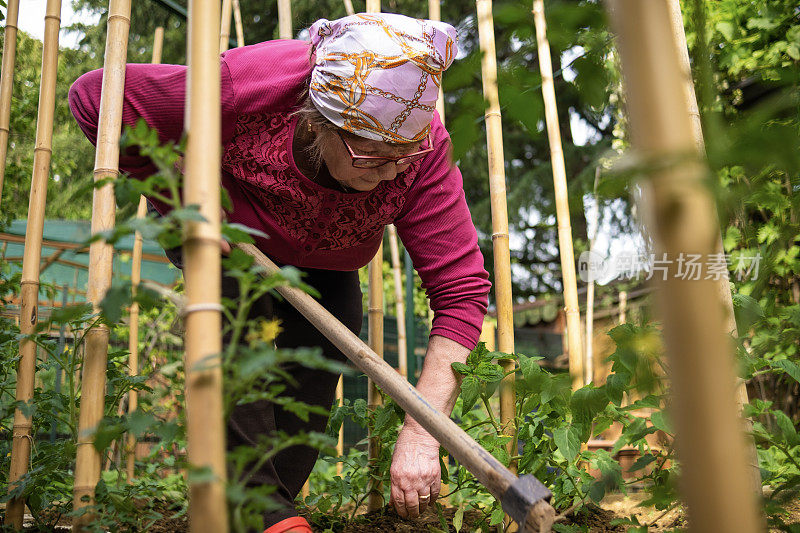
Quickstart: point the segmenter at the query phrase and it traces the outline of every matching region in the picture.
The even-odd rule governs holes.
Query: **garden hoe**
[[[505,512],[513,518],[525,533],[550,532],[555,518],[554,508],[549,504],[552,492],[532,475],[524,475],[518,478],[449,418],[434,408],[418,393],[416,389],[312,297],[298,288],[284,286],[276,289],[284,297],[351,360],[362,371],[442,444],[444,448],[473,474],[501,503]],[[253,257],[258,265],[271,274],[280,269],[253,245],[239,243],[237,247]]]

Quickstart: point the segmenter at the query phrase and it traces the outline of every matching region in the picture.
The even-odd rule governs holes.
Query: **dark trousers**
[[[310,474],[319,453],[310,446],[294,446],[279,452],[249,479],[248,486],[272,485],[278,488],[271,496],[282,508],[264,516],[264,526],[268,527],[286,518],[296,515],[293,502]],[[279,406],[267,401],[258,401],[235,407],[227,423],[227,447],[229,451],[239,446],[255,445],[259,435],[281,430],[291,435],[303,431],[325,432],[328,417],[312,414],[307,423]],[[320,303],[354,333],[359,334],[362,323],[362,296],[357,272],[343,272],[306,269],[305,281],[320,293]],[[251,309],[249,317],[280,318],[283,330],[276,339],[277,346],[283,348],[320,347],[325,357],[342,362],[347,358],[287,302],[273,297],[268,294],[259,299]],[[284,368],[297,381],[298,387],[288,387],[285,394],[299,401],[329,409],[333,403],[339,375],[306,368],[296,363]],[[237,280],[223,275],[221,295],[236,301],[239,294]]]

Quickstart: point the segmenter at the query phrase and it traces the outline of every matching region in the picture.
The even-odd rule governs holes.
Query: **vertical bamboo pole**
[[[476,0],[482,71],[483,91],[488,107],[485,113],[489,171],[495,283],[495,298],[498,317],[497,331],[498,337],[498,351],[505,353],[514,354],[514,338],[509,238],[501,115],[498,94],[496,57],[491,0]],[[501,383],[500,392],[500,415],[504,433],[511,435],[514,431],[515,401],[514,382],[515,378],[512,371]],[[514,369],[514,361],[501,359],[500,364],[506,372]],[[508,444],[508,452],[513,455],[513,441]],[[509,467],[512,472],[516,473],[516,464],[512,463]]]
[[[750,488],[750,475],[744,437],[736,408],[734,360],[726,337],[724,310],[720,303],[717,283],[712,280],[684,280],[677,276],[675,260],[679,253],[696,253],[706,257],[715,251],[719,232],[713,201],[704,182],[707,177],[706,169],[698,160],[691,160],[650,172],[649,193],[643,206],[651,216],[656,253],[667,253],[673,260],[666,280],[657,282],[660,287],[658,297],[671,373],[677,450],[683,466],[681,484],[689,509],[689,524],[692,531],[734,531],[747,533],[761,530],[755,496]],[[684,94],[685,90],[667,0],[615,0],[608,5],[611,19],[619,35],[618,46],[621,58],[634,147],[645,157],[672,157],[696,152],[691,119]]]
[[[48,0],[44,22],[44,42],[34,158],[22,270],[21,283],[19,326],[22,337],[32,333],[37,321],[40,266],[47,184],[50,168],[57,74],[58,46],[61,0]],[[31,433],[31,418],[16,408],[13,422],[11,462],[9,476],[9,490],[28,471],[33,437]],[[30,340],[21,340],[20,345],[20,358],[17,371],[16,401],[28,403],[32,400],[35,380],[36,343]],[[6,522],[16,529],[23,529],[24,498],[16,498],[9,501],[6,508]],[[3,76],[7,68],[4,54]]]
[[[441,19],[441,11],[440,0],[428,0],[429,12],[429,20],[440,21]],[[440,118],[443,124],[445,123],[444,97],[443,94],[443,85],[440,89],[437,99],[436,105],[436,109],[440,116]]]
[[[370,347],[378,356],[383,357],[384,353],[383,302],[383,246],[381,243],[375,256],[368,265],[368,277],[369,281],[368,296],[368,342]],[[368,511],[380,509],[384,503],[380,484],[371,482],[369,488]],[[377,385],[370,379],[368,385],[368,396],[367,401],[369,410],[373,411],[382,405],[382,397]],[[368,449],[368,455],[371,465],[378,459],[381,444],[378,436],[370,435]]]
[[[6,162],[8,140],[10,129],[10,110],[15,62],[19,5],[19,0],[8,0],[4,33],[4,41],[2,63],[0,75],[0,203],[2,199],[2,195]]]
[[[291,0],[278,0],[279,39],[292,39],[292,27]]]
[[[627,310],[627,291],[619,291],[619,323],[622,324],[626,323],[627,317],[626,318]]]
[[[219,357],[222,351],[221,328],[220,192],[221,136],[219,48],[217,40],[208,38],[219,34],[220,5],[218,0],[191,0],[189,4],[189,23],[186,122],[187,140],[184,198],[187,205],[198,204],[205,221],[192,221],[187,224],[183,250],[187,304],[184,310],[186,331],[185,348],[187,431],[188,457],[192,466],[209,470],[213,475],[212,479],[190,482],[189,520],[191,532],[224,533],[228,531],[227,508],[225,494],[225,443],[222,394],[222,377]]]
[[[354,14],[355,12],[353,7],[352,0],[343,0],[344,4],[345,10],[348,16]]]
[[[383,261],[383,244],[381,243],[374,258],[369,262],[368,269],[368,343],[378,356],[383,357],[383,343],[384,339],[383,322],[383,277],[382,273]],[[380,509],[383,505],[382,490],[380,485],[371,483],[369,488],[368,511]],[[367,402],[369,407],[372,411],[383,403],[380,392],[372,380],[368,381],[368,397]],[[380,444],[378,437],[370,435],[368,450],[368,456],[371,464],[378,459]],[[366,0],[366,12],[373,13],[380,13],[380,0]]]
[[[669,0],[670,20],[678,54],[682,78],[684,82],[686,104],[690,114],[694,140],[699,154],[705,157],[705,148],[701,118],[696,98],[680,4],[679,0]],[[728,273],[718,278],[718,290],[725,309],[726,330],[735,337],[739,337],[736,323]],[[747,444],[752,488],[757,493],[761,493],[762,486],[756,446],[754,441],[748,437]],[[740,412],[749,401],[746,384],[743,380],[737,380],[738,386],[736,391]],[[724,254],[724,249],[720,232],[715,248],[715,253]],[[743,418],[746,433],[751,434],[753,427],[750,418]]]
[[[241,13],[240,4],[239,0],[233,0],[233,10],[237,39],[237,46],[240,47],[246,46],[245,45],[243,30],[242,18]]]
[[[232,0],[222,0],[220,30],[220,34],[219,53],[221,54],[228,50],[228,48],[230,37],[230,26],[232,10]]]
[[[157,64],[161,63],[162,54],[163,48],[164,30],[164,26],[159,26],[155,28],[154,35],[154,39],[152,56],[151,61],[152,64]]]
[[[388,229],[395,293],[395,307],[397,326],[398,371],[404,378],[408,378],[407,367],[406,330],[402,281],[399,250],[397,234],[394,225],[389,225]]]
[[[542,81],[542,90],[545,106],[546,122],[550,147],[557,215],[562,278],[567,325],[568,351],[570,374],[572,378],[573,389],[580,388],[584,383],[580,317],[574,261],[565,167],[558,120],[553,78],[549,44],[547,39],[543,0],[533,0],[533,11],[536,29],[539,64]]]
[[[343,422],[339,429],[336,450],[338,458],[344,455],[344,424]],[[343,376],[340,376],[336,388],[336,401],[339,406],[342,406],[344,397],[343,390]],[[337,475],[342,475],[343,464],[341,461],[336,463],[336,469]]]
[[[130,309],[129,316],[130,329],[129,334],[129,375],[137,376],[139,372],[138,350],[139,308],[138,303],[133,302]],[[131,284],[134,297],[141,278],[141,266],[143,241],[142,236],[138,230],[135,234],[132,256]],[[126,478],[129,484],[134,478],[136,438],[132,433],[128,433],[126,445]],[[163,47],[164,26],[158,26],[155,30],[151,64],[160,64]],[[128,395],[128,413],[132,414],[136,411],[138,404],[138,392],[132,389]],[[137,211],[137,217],[141,219],[146,216],[147,202],[143,195],[140,199]]]
[[[110,0],[96,151],[94,174],[95,182],[118,177],[119,141],[122,124],[122,110],[125,81],[128,36],[130,24],[130,0]],[[103,417],[109,329],[105,324],[97,324],[89,329],[85,336],[85,353],[82,372],[82,396],[80,410],[73,506],[76,510],[93,504],[95,486],[100,478],[101,457],[94,445],[94,430]],[[87,300],[92,303],[96,311],[111,283],[113,260],[113,246],[101,241],[91,243],[88,274]],[[108,183],[94,190],[91,229],[93,234],[113,228],[115,219],[115,203],[113,183]],[[76,519],[75,527],[81,532],[93,518],[87,513]]]

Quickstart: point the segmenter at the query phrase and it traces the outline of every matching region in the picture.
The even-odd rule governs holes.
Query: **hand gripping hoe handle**
[[[516,476],[476,442],[447,416],[435,409],[419,394],[417,390],[307,293],[293,287],[283,286],[276,289],[284,297],[359,368],[399,405],[439,441],[444,448],[473,474],[502,504],[504,511],[518,523],[523,532],[534,533],[550,531],[555,515],[554,509],[549,505],[551,494],[548,488],[531,475]],[[279,271],[278,267],[253,245],[240,243],[235,246],[254,258],[257,264],[265,269],[268,274]]]

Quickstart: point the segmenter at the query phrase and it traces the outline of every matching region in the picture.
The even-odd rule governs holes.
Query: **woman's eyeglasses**
[[[380,167],[390,162],[394,162],[398,166],[409,164],[419,160],[429,153],[434,149],[430,133],[426,136],[428,148],[406,155],[399,157],[388,157],[360,155],[356,154],[339,131],[337,133],[347,149],[351,158],[352,167],[365,169]]]

